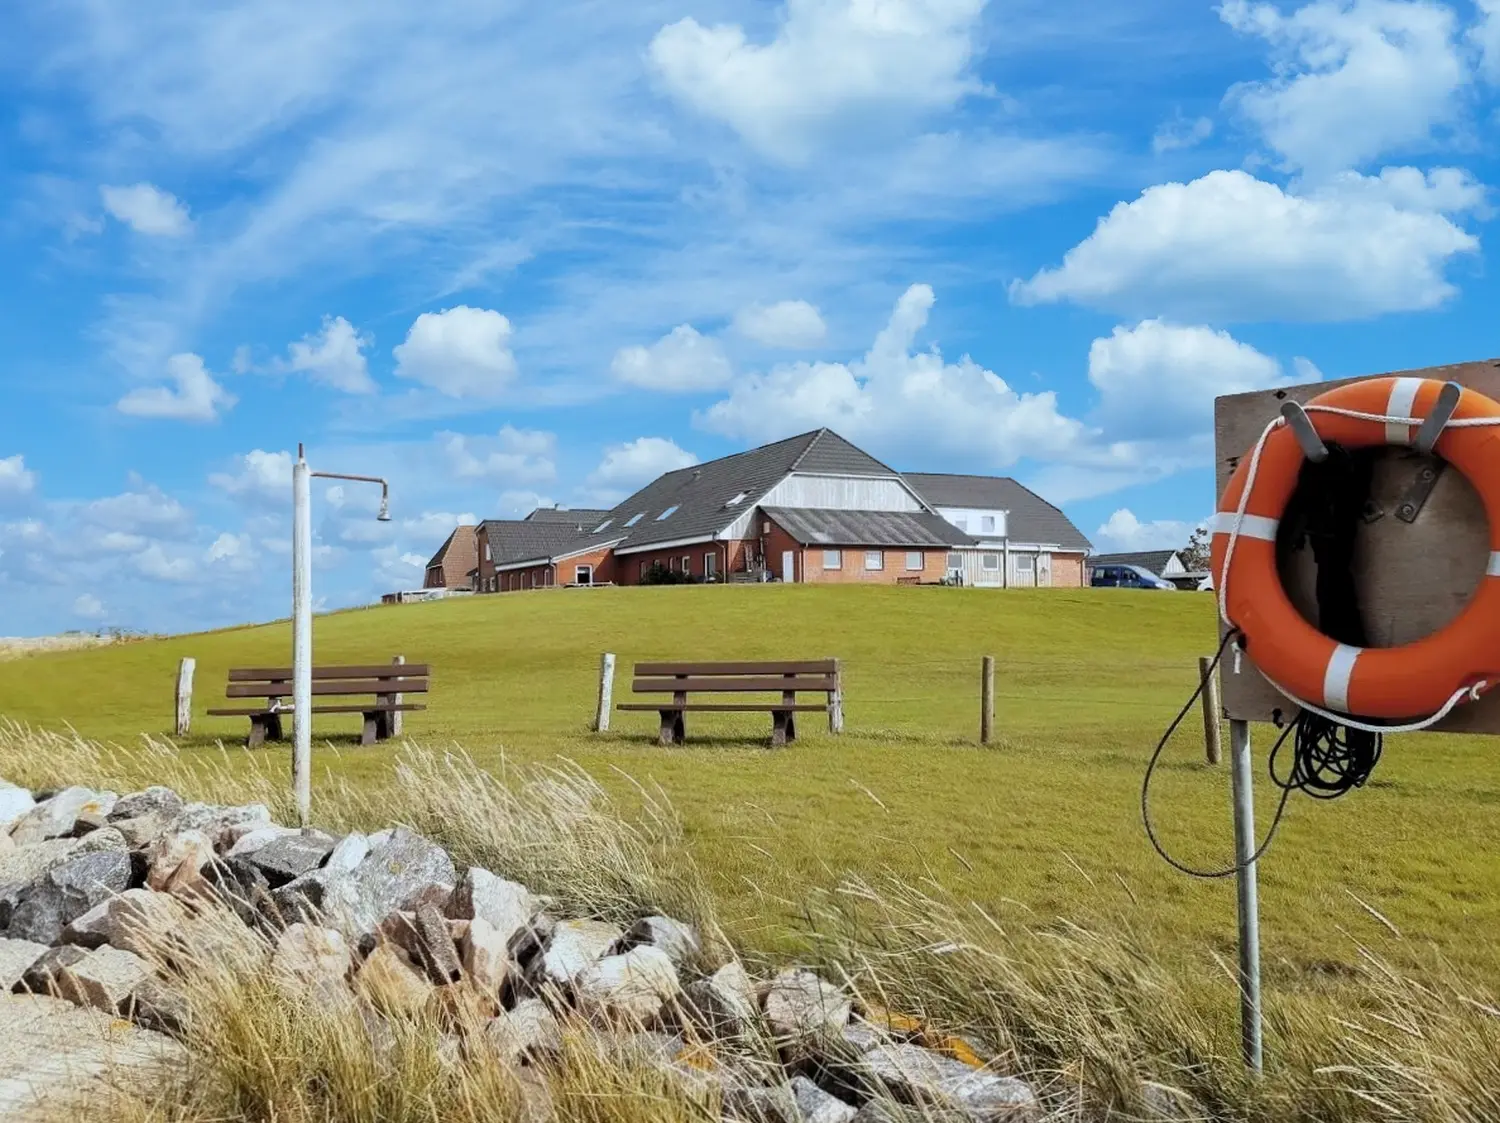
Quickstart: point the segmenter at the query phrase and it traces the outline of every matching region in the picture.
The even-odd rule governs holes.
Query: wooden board
[[[1383,517],[1361,526],[1355,554],[1355,577],[1371,646],[1396,646],[1424,637],[1447,624],[1459,614],[1483,577],[1489,557],[1489,530],[1479,498],[1470,484],[1451,466],[1443,471],[1416,520],[1408,524],[1394,515],[1400,499],[1412,482],[1417,468],[1408,451],[1392,448],[1381,455],[1374,474],[1371,498],[1385,510]],[[1236,466],[1286,400],[1304,402],[1328,390],[1360,379],[1350,378],[1219,397],[1215,402],[1216,504]],[[1266,681],[1246,658],[1237,676],[1228,653],[1220,669],[1224,715],[1232,719],[1269,723],[1278,709],[1283,717],[1295,716],[1295,708]],[[1500,401],[1500,358],[1482,361],[1389,373],[1456,382]],[[1474,704],[1462,705],[1432,731],[1500,734],[1500,694],[1498,690]],[[1282,581],[1304,617],[1315,623],[1314,568],[1310,548],[1295,550],[1282,570]]]

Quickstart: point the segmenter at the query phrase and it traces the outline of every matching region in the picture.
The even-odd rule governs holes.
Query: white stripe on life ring
[[[1240,523],[1238,533],[1239,537],[1275,542],[1279,525],[1278,519],[1246,514]],[[1214,534],[1234,534],[1237,515],[1235,511],[1218,511],[1215,516]]]
[[[1500,577],[1500,551],[1492,551],[1489,555],[1486,572],[1486,576],[1491,577]]]
[[[1394,380],[1388,399],[1386,415],[1396,417],[1412,417],[1415,398],[1423,380],[1409,377],[1402,377]],[[1397,445],[1409,445],[1412,438],[1410,425],[1396,422],[1386,422],[1386,443]]]
[[[1362,649],[1346,645],[1338,644],[1331,656],[1325,672],[1323,693],[1324,705],[1330,709],[1343,713],[1348,713],[1348,694],[1353,671]]]

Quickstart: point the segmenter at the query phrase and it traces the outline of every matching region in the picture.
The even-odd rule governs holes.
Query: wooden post
[[[176,685],[175,706],[175,736],[184,736],[190,733],[192,688],[195,668],[195,659],[186,657],[180,662]]]
[[[994,711],[994,656],[985,655],[982,664],[982,699],[980,740],[982,744],[990,743],[993,733]]]
[[[1207,764],[1216,765],[1221,762],[1221,709],[1219,679],[1212,671],[1213,660],[1208,657],[1199,657],[1200,680],[1204,686],[1201,693]]]
[[[612,704],[612,689],[616,657],[613,653],[605,652],[601,657],[597,707],[593,729],[597,732],[605,732],[609,730],[610,715]]]
[[[833,659],[835,688],[829,695],[829,731],[833,734],[842,734],[844,726],[841,663],[839,659]]]
[[[391,737],[401,737],[403,730],[403,720],[404,714],[397,709],[389,713],[387,728]],[[401,693],[392,693],[389,700],[392,704],[399,706],[404,701]],[[406,661],[404,655],[396,655],[391,659],[392,664],[399,666],[404,665]]]

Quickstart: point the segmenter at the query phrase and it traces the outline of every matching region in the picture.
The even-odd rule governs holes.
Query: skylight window
[[[673,514],[678,509],[678,505],[673,505],[665,510],[659,515],[657,517],[656,521],[663,521]]]
[[[725,503],[726,507],[734,506],[744,501],[749,496],[747,492],[741,491],[736,495]]]
[[[611,519],[606,519],[597,526],[592,533],[600,533],[609,527],[613,521],[612,517]]]
[[[635,526],[644,516],[644,512],[636,514],[626,521],[624,525],[627,528]]]

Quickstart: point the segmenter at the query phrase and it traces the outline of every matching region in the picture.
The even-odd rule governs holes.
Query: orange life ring
[[[1280,519],[1296,487],[1305,454],[1286,425],[1269,430],[1261,440],[1251,492],[1242,519],[1237,516],[1254,458],[1247,456],[1238,464],[1219,502],[1212,541],[1212,572],[1223,615],[1245,635],[1245,652],[1270,681],[1288,695],[1338,713],[1384,719],[1403,719],[1439,712],[1465,690],[1476,692],[1500,677],[1500,439],[1495,424],[1445,427],[1433,450],[1464,475],[1477,490],[1488,518],[1491,551],[1484,580],[1459,617],[1427,638],[1392,648],[1356,648],[1338,643],[1309,624],[1287,597],[1277,570],[1274,546]],[[1424,419],[1444,384],[1428,378],[1386,377],[1359,381],[1324,393],[1307,402],[1308,417],[1321,437],[1350,449],[1411,444],[1417,426],[1389,418]],[[1452,419],[1500,419],[1500,403],[1465,387]],[[1227,573],[1228,540],[1239,520]],[[1368,415],[1354,418],[1327,408]]]

